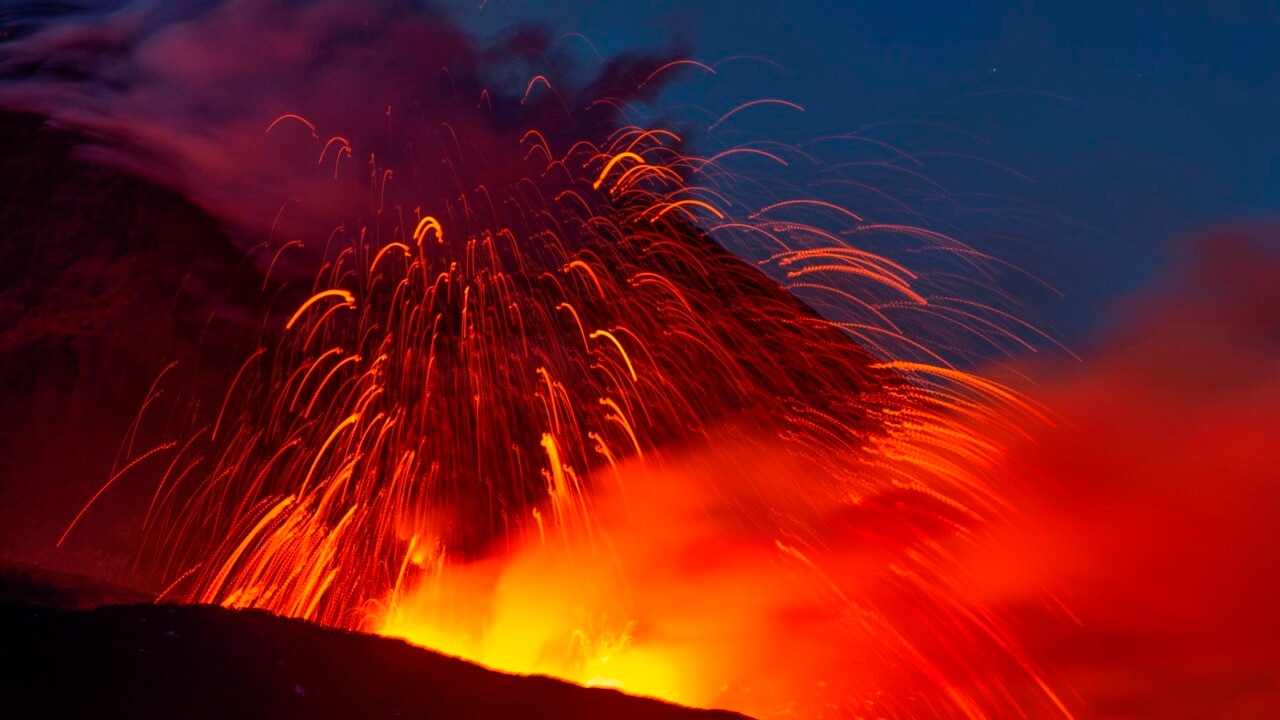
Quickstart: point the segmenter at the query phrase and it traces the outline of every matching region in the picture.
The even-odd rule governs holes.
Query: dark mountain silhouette
[[[126,718],[133,720],[168,718],[309,718],[413,718],[485,720],[503,718],[678,720],[727,720],[744,717],[730,712],[693,710],[608,689],[584,688],[550,678],[507,675],[390,639],[329,629],[259,611],[233,611],[214,606],[118,605],[72,610],[102,599],[125,599],[128,592],[81,578],[24,568],[0,574],[0,660],[6,669],[0,676],[0,716],[11,718]]]

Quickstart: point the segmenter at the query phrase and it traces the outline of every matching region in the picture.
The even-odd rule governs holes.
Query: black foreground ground
[[[605,689],[588,689],[544,677],[523,677],[503,674],[390,639],[328,629],[258,611],[237,611],[211,606],[179,606],[144,603],[73,610],[91,602],[84,591],[56,594],[48,585],[10,574],[0,586],[0,717],[15,720],[22,718],[263,718],[413,718],[485,720],[503,718],[682,720],[743,718],[735,713],[693,710]]]

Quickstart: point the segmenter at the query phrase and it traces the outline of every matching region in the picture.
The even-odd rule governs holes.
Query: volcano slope
[[[584,688],[549,678],[506,675],[394,640],[318,627],[304,621],[276,617],[262,611],[232,611],[214,606],[116,605],[87,610],[70,610],[28,603],[0,602],[0,660],[7,669],[0,679],[0,711],[9,718],[317,718],[468,718],[478,720],[509,718],[616,718],[623,720],[729,720],[744,716],[722,711],[697,711],[606,689]],[[11,578],[0,586],[0,596],[10,600],[36,591],[29,577],[23,585]],[[44,601],[53,600],[43,588],[39,591]]]

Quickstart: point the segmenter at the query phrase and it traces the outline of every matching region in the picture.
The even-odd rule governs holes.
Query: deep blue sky
[[[910,145],[955,150],[1008,166],[1032,179],[1031,183],[975,163],[931,167],[952,189],[962,190],[971,171],[973,190],[1037,204],[1066,218],[1030,242],[1048,246],[1048,252],[1018,261],[1047,276],[1068,295],[1065,300],[1044,302],[1041,320],[1076,345],[1100,322],[1114,299],[1142,287],[1168,258],[1174,242],[1192,232],[1231,222],[1280,215],[1280,3],[1239,0],[1192,2],[1023,2],[980,0],[968,2],[752,0],[593,2],[586,0],[488,0],[481,9],[475,0],[454,3],[456,16],[471,27],[491,30],[516,21],[537,21],[557,32],[581,32],[606,54],[633,49],[683,47],[690,57],[709,61],[742,53],[760,54],[784,66],[790,76],[762,67],[745,89],[741,81],[720,91],[698,83],[674,86],[664,98],[726,108],[752,96],[789,98],[807,108],[801,120],[788,113],[763,111],[740,119],[761,134],[792,132],[797,124],[810,136],[851,131],[882,121],[932,121],[981,136],[985,144],[935,126],[914,126],[926,138],[893,138]]]

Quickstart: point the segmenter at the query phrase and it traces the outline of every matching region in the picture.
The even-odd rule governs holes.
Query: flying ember
[[[310,294],[288,316],[281,343],[249,356],[212,424],[197,431],[169,466],[154,530],[173,549],[174,597],[235,607],[258,607],[318,622],[394,635],[503,670],[546,674],[697,705],[732,708],[762,716],[819,716],[868,706],[981,717],[1027,700],[1009,688],[1011,674],[1040,683],[1038,672],[996,615],[967,600],[964,543],[1008,515],[1000,472],[999,434],[1038,412],[995,384],[942,365],[875,357],[756,269],[716,245],[704,232],[774,247],[770,262],[796,282],[819,284],[863,311],[859,330],[907,342],[877,308],[891,303],[929,304],[910,269],[838,239],[870,224],[848,211],[824,212],[825,227],[792,218],[813,206],[784,201],[731,220],[734,176],[716,162],[682,154],[668,131],[623,128],[605,144],[550,148],[534,130],[522,139],[529,177],[403,212],[328,253]]]

